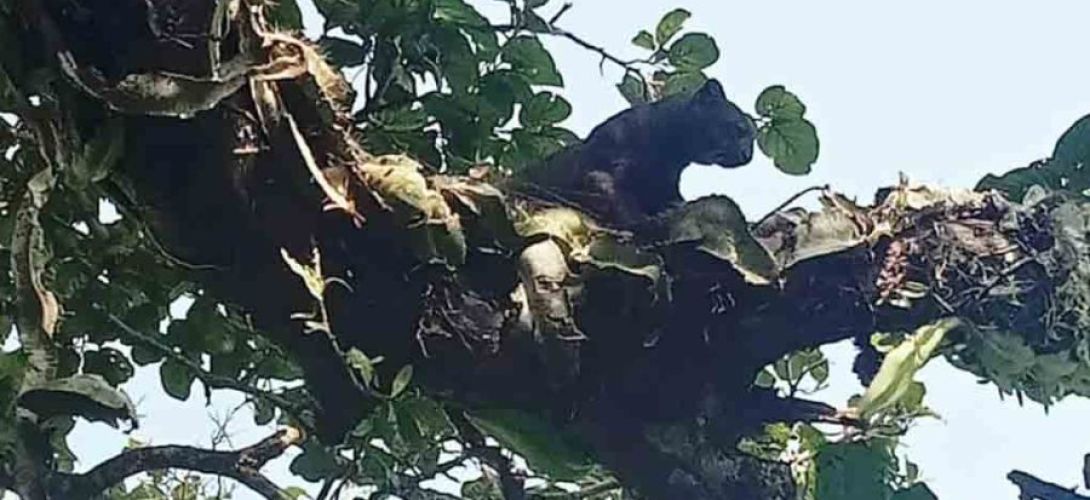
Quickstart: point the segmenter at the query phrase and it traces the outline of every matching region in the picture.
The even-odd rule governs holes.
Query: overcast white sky
[[[811,176],[796,178],[779,174],[762,158],[740,171],[696,166],[685,173],[681,187],[688,198],[716,192],[734,197],[751,217],[758,216],[804,187],[825,183],[868,202],[876,188],[894,183],[900,171],[919,181],[970,187],[987,172],[1000,172],[1048,155],[1056,138],[1076,119],[1090,112],[1090,65],[1086,61],[1086,20],[1090,18],[1090,2],[989,0],[890,2],[858,1],[576,0],[561,25],[621,55],[637,55],[627,42],[639,28],[651,27],[665,11],[682,6],[695,13],[688,27],[711,33],[719,42],[723,57],[709,72],[724,83],[728,96],[750,111],[757,94],[768,85],[782,84],[802,97],[822,139],[821,157]],[[1005,481],[1007,471],[1019,467],[1066,486],[1079,484],[1082,455],[1090,450],[1090,435],[1085,431],[1090,402],[1064,401],[1046,417],[1039,406],[1000,401],[991,385],[978,385],[973,377],[935,361],[921,375],[929,390],[927,402],[943,415],[944,422],[923,422],[904,439],[906,453],[921,466],[923,476],[943,500],[1016,498],[1016,490]],[[145,417],[141,436],[154,436],[156,443],[207,442],[209,410],[221,413],[238,402],[237,396],[217,396],[213,409],[204,408],[199,389],[185,405],[158,396],[156,372],[143,369],[129,388]],[[613,87],[619,74],[609,66],[601,77],[596,56],[561,40],[548,42],[568,83],[564,93],[576,109],[567,125],[582,136],[594,125],[626,105]],[[73,440],[85,468],[116,452],[125,440],[105,427],[80,424]],[[824,397],[838,406],[859,389],[850,373],[851,350],[843,346],[827,350],[833,363],[832,388]],[[236,445],[250,444],[268,431],[239,424]],[[286,476],[287,460],[281,459],[268,469],[284,484],[302,484]],[[494,0],[477,0],[482,9],[501,12],[505,5]],[[250,422],[246,410],[236,421]],[[240,489],[238,498],[254,498]]]

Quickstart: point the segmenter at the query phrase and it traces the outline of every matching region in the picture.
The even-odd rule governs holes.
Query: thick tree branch
[[[58,476],[51,486],[54,498],[77,499],[90,498],[136,474],[157,470],[178,469],[227,477],[237,480],[265,498],[279,500],[287,498],[283,491],[259,471],[261,467],[301,440],[301,433],[293,429],[285,429],[251,446],[235,451],[222,451],[175,445],[147,447],[128,450],[100,464],[84,474]]]
[[[1015,470],[1007,474],[1007,478],[1016,485],[1020,490],[1019,500],[1088,500],[1090,497],[1085,496],[1074,493],[1071,489],[1064,488],[1055,484],[1044,481],[1023,471]]]

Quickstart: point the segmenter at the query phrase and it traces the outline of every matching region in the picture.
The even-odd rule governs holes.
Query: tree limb
[[[77,499],[90,498],[136,474],[157,470],[179,469],[216,475],[235,479],[265,498],[278,500],[288,498],[283,491],[259,471],[261,467],[301,440],[302,434],[294,429],[285,429],[251,446],[234,451],[221,451],[175,445],[147,447],[127,450],[109,459],[83,474],[61,475],[50,485],[54,498]]]
[[[1013,470],[1007,476],[1008,480],[1015,484],[1020,490],[1019,500],[1088,500],[1090,497],[1076,494],[1070,489],[1064,488],[1055,484],[1044,481],[1023,471]]]

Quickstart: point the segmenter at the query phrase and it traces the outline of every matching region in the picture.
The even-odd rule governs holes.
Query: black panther
[[[726,98],[721,85],[716,80],[709,80],[694,93],[668,97],[656,102],[638,105],[618,113],[596,127],[583,142],[572,145],[554,154],[539,165],[529,167],[518,176],[519,180],[528,182],[532,190],[588,210],[606,223],[624,226],[634,224],[680,203],[682,199],[678,187],[681,171],[691,163],[714,165],[731,168],[746,164],[751,160],[756,132],[752,119]]]

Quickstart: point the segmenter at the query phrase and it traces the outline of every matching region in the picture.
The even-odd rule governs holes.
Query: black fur
[[[720,83],[710,80],[693,94],[668,98],[649,104],[636,106],[615,115],[596,127],[582,143],[572,145],[548,158],[542,165],[530,168],[522,177],[538,189],[596,213],[604,222],[626,225],[639,222],[683,201],[678,188],[681,171],[691,163],[712,164],[730,168],[747,164],[751,159],[756,130],[751,119],[726,98]]]

